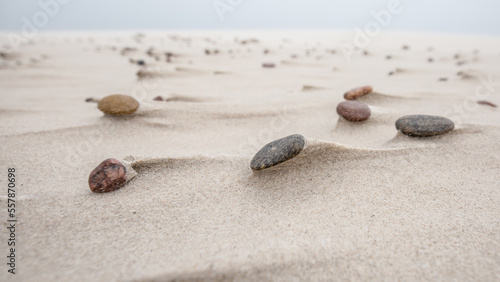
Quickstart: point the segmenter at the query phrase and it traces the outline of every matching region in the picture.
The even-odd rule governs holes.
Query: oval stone
[[[355,101],[344,101],[339,103],[336,110],[338,114],[344,118],[349,121],[356,122],[367,120],[371,116],[371,111],[369,107],[365,104],[361,102]]]
[[[275,64],[273,63],[264,63],[263,62],[262,67],[267,68],[274,68],[275,66]]]
[[[98,106],[99,110],[107,114],[116,115],[126,115],[134,113],[138,109],[139,105],[138,101],[132,97],[127,95],[116,94],[114,95],[110,95],[105,97],[99,101]]]
[[[370,94],[373,90],[374,89],[370,86],[362,86],[364,87],[360,87],[352,89],[344,93],[344,99],[349,100],[354,100],[366,95]]]
[[[444,117],[428,115],[407,115],[409,116],[404,116],[398,119],[395,124],[397,130],[401,130],[401,132],[407,135],[412,136],[417,136],[422,137],[439,135],[444,134],[454,129],[454,123],[449,119]]]
[[[126,167],[119,161],[115,159],[111,158],[103,161],[90,173],[88,182],[90,187],[91,191],[98,193],[102,193],[109,192],[116,190],[124,186],[126,182]]]
[[[279,164],[291,159],[299,154],[305,146],[306,142],[305,138],[299,134],[295,134],[274,141],[266,145],[256,154],[252,160],[250,165],[253,170],[260,170],[268,168]]]

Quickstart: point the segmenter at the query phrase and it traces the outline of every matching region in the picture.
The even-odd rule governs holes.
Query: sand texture
[[[500,106],[500,38],[448,35],[383,33],[366,47],[367,54],[353,54],[348,61],[337,43],[352,39],[352,32],[303,31],[241,32],[153,32],[138,35],[132,32],[102,33],[41,33],[12,57],[0,59],[0,118],[1,182],[0,209],[2,216],[0,281],[8,276],[5,256],[7,252],[7,168],[15,167],[17,180],[17,269],[16,281],[175,281],[209,280],[218,281],[363,281],[500,281],[500,109],[476,102],[483,99]],[[103,194],[92,193],[88,185],[88,174],[107,157],[131,161],[138,175],[117,191]],[[306,147],[297,157],[271,168],[255,172],[250,169],[250,160],[266,143],[295,133],[307,137]],[[394,123],[399,117],[416,114],[446,116],[455,122],[455,129],[447,134],[425,138],[410,137],[397,132]],[[335,109],[347,90],[370,84],[375,92],[358,99],[370,107],[371,118],[354,124],[338,116]],[[142,104],[132,116],[110,117],[99,111],[96,103],[85,103],[87,97],[101,98],[113,94],[132,95]],[[275,63],[275,68],[263,68],[264,63]],[[153,101],[159,95],[165,101]]]

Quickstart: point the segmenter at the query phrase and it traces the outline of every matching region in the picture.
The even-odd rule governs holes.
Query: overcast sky
[[[21,30],[27,21],[45,30],[100,29],[108,30],[113,29],[138,30],[157,29],[249,29],[283,28],[287,29],[302,28],[335,28],[342,29],[361,28],[374,19],[373,14],[387,9],[389,2],[398,0],[346,0],[342,1],[328,0],[21,0],[0,0],[0,30]],[[400,0],[399,13],[392,13],[390,21],[386,29],[391,30],[488,34],[500,35],[500,0]]]

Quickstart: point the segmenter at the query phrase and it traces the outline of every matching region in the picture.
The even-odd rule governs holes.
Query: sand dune
[[[0,58],[2,101],[0,112],[2,168],[16,167],[19,184],[16,197],[19,207],[19,279],[25,281],[194,281],[381,280],[445,280],[494,281],[500,279],[499,261],[500,245],[500,144],[499,109],[476,101],[485,100],[500,106],[497,84],[500,42],[498,38],[445,35],[383,33],[366,48],[369,55],[355,54],[347,60],[337,44],[345,39],[342,32],[230,32],[188,31],[173,33],[159,32],[142,33],[65,33],[41,34],[32,45],[23,46],[15,56]],[[138,175],[119,190],[104,194],[91,193],[87,183],[90,171],[103,160],[111,157],[132,161]],[[304,149],[296,158],[256,173],[249,168],[253,156],[264,144],[291,134],[301,134],[308,139]],[[410,113],[446,116],[455,121],[455,129],[445,135],[415,139],[396,131],[395,120]],[[335,110],[345,91],[364,85],[372,85],[375,92],[358,99],[370,107],[371,118],[357,124],[338,116]],[[84,102],[89,97],[99,98],[118,93],[134,96],[141,104],[137,112],[125,118],[102,115],[95,103]],[[263,68],[262,63],[276,63],[275,68]],[[8,199],[1,194],[0,204],[5,207]],[[0,233],[6,239],[6,227]],[[153,101],[159,95],[164,101]]]

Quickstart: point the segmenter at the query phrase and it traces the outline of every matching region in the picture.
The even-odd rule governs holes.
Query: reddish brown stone
[[[365,104],[361,102],[355,101],[342,101],[337,107],[337,113],[341,116],[350,121],[357,122],[366,120],[370,117],[371,113],[370,108]]]
[[[89,186],[92,191],[98,193],[104,193],[113,191],[123,187],[126,182],[126,170],[125,166],[116,159],[111,158],[103,161],[90,173],[89,178]]]
[[[344,94],[344,98],[347,100],[354,100],[366,95],[372,92],[373,90],[374,89],[370,86],[362,86],[364,87],[360,87],[352,89],[348,91]]]
[[[486,105],[493,107],[497,108],[496,107],[498,106],[488,101],[482,100],[481,100],[476,102],[479,104]]]

